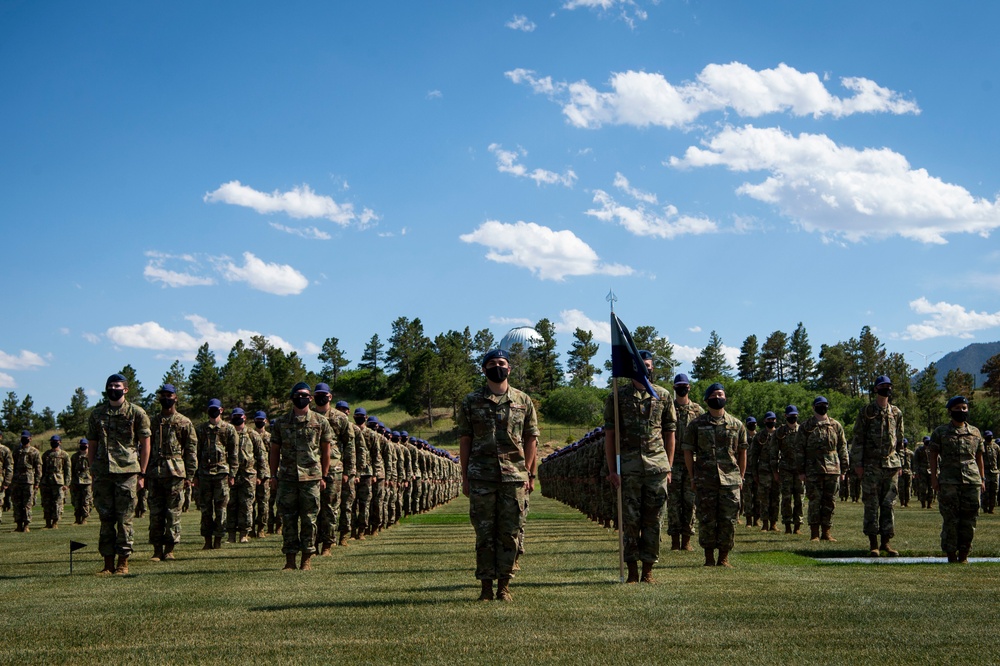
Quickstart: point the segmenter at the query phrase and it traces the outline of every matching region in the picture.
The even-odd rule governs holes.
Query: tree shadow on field
[[[556,588],[579,587],[606,586],[612,582],[617,582],[617,580],[613,581],[609,580],[605,581],[589,581],[574,580],[570,581],[529,582],[523,582],[517,581],[515,586],[523,588]]]
[[[248,612],[277,612],[289,610],[300,610],[330,608],[334,609],[343,608],[361,609],[372,608],[382,608],[396,606],[436,605],[451,602],[451,599],[444,599],[437,598],[420,600],[408,599],[404,600],[398,599],[359,600],[344,601],[317,602],[249,607]]]
[[[344,570],[336,572],[340,576],[362,576],[392,574],[401,574],[405,575],[409,574],[426,573],[443,573],[456,571],[452,568],[430,568],[420,567],[422,568],[404,569],[366,570]]]

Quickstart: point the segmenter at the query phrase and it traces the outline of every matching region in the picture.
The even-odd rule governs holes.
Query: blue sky
[[[205,340],[223,361],[234,340],[258,332],[302,354],[312,369],[324,338],[337,337],[353,363],[373,333],[386,337],[396,316],[419,317],[430,335],[450,329],[490,328],[499,339],[511,326],[547,317],[556,322],[563,353],[578,325],[609,341],[606,293],[613,287],[626,325],[653,324],[677,346],[677,357],[690,362],[714,328],[734,354],[744,338],[805,325],[814,348],[856,335],[865,324],[918,368],[927,357],[1000,336],[999,190],[997,3],[867,2],[806,3],[537,0],[530,2],[208,3],[0,2],[0,220],[3,226],[4,325],[0,337],[0,386],[60,411],[78,385],[96,394],[107,375],[130,362],[151,390],[175,357],[186,365]]]

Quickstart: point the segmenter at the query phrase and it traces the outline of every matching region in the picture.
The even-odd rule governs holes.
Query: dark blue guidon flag
[[[612,357],[612,377],[623,377],[641,382],[652,396],[658,395],[646,375],[646,368],[628,330],[621,320],[612,311],[611,316]]]

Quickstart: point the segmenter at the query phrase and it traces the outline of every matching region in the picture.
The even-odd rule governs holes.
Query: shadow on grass
[[[393,599],[337,601],[325,602],[318,602],[250,607],[247,611],[254,612],[278,612],[292,610],[299,610],[329,608],[352,608],[357,609],[425,605],[439,605],[443,603],[454,603],[453,599],[433,599],[409,600]]]

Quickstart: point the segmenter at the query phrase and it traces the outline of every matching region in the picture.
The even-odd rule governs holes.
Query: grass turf
[[[14,534],[9,512],[0,526],[0,663],[298,663],[335,660],[341,663],[551,663],[556,664],[717,663],[722,661],[743,664],[999,663],[1000,652],[989,628],[1000,587],[1000,567],[994,564],[817,567],[812,555],[865,552],[860,504],[838,503],[832,544],[808,542],[808,536],[790,536],[739,526],[732,570],[704,568],[701,552],[662,552],[655,585],[619,585],[616,537],[567,507],[534,494],[522,571],[513,583],[514,603],[477,603],[478,585],[473,578],[474,540],[464,497],[429,514],[412,517],[376,538],[335,550],[331,558],[315,558],[313,572],[281,572],[280,536],[206,552],[198,551],[197,513],[186,514],[176,563],[150,563],[146,519],[136,519],[136,552],[129,577],[98,578],[97,523],[73,527],[71,518],[57,530],[33,529],[30,534]],[[897,547],[907,555],[938,554],[939,513],[912,507],[897,509]],[[973,556],[1000,555],[1000,516],[981,515]],[[68,574],[68,543],[71,538],[90,544],[75,555],[75,574]]]

